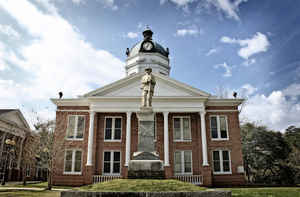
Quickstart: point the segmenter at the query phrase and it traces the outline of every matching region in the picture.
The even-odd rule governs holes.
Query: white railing
[[[110,175],[112,176],[106,175],[94,175],[93,178],[93,183],[96,183],[110,181],[115,179],[119,179],[122,177],[120,176],[116,176]]]
[[[181,180],[179,181],[187,182],[197,185],[202,185],[203,183],[203,176],[201,175],[177,175],[173,177],[175,178],[173,179]]]

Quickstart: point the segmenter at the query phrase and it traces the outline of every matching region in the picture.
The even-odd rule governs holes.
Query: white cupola
[[[153,73],[157,73],[169,76],[170,71],[169,60],[168,55],[169,57],[169,50],[168,48],[164,49],[161,45],[156,42],[155,43],[152,39],[153,32],[148,28],[143,32],[144,40],[141,41],[134,45],[131,49],[127,48],[126,53],[127,56],[125,69],[126,69],[126,76],[137,73],[144,72],[145,69],[150,67],[151,68]]]

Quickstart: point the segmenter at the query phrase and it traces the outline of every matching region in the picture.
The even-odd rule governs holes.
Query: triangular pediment
[[[6,113],[1,114],[0,117],[1,118],[10,122],[12,122],[19,126],[19,127],[23,128],[30,129],[29,125],[28,124],[20,111],[21,110],[15,109],[17,110],[12,110]]]
[[[88,93],[83,96],[85,97],[102,96],[105,97],[138,97],[142,95],[141,86],[141,79],[144,74],[140,73],[141,74],[136,74],[125,78]],[[156,85],[154,91],[154,97],[208,97],[209,95],[208,93],[192,87],[181,82],[175,80],[163,75],[152,73],[155,77],[156,81]]]

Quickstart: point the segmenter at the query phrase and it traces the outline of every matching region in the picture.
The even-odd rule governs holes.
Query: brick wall
[[[53,169],[52,179],[54,185],[82,185],[86,184],[85,177],[88,176],[86,167],[87,149],[88,136],[89,124],[89,112],[81,112],[57,111],[56,114],[55,142],[54,151],[56,156],[54,160]],[[65,149],[73,149],[71,148],[82,149],[82,171],[81,175],[69,175],[63,174],[64,170],[64,159]],[[85,115],[85,128],[83,136],[83,140],[76,140],[78,141],[70,140],[65,140],[69,115]]]
[[[243,166],[242,152],[241,141],[240,129],[239,125],[238,112],[234,111],[235,112],[210,112],[206,113],[206,122],[207,134],[208,156],[209,164],[212,165],[212,151],[218,149],[230,150],[231,166],[232,174],[226,175],[213,175],[213,185],[235,185],[244,183],[244,174],[238,173],[237,170],[238,166]],[[211,139],[210,124],[210,115],[225,115],[227,116],[229,140],[219,141],[214,141]]]
[[[212,180],[205,180],[209,185],[211,182],[215,185],[238,184],[244,183],[244,175],[237,173],[237,167],[243,165],[241,147],[239,122],[237,110],[232,112],[206,112],[206,132],[207,138],[209,167],[202,167],[202,161],[201,121],[199,113],[169,113],[168,119],[169,123],[169,151],[170,167],[165,167],[165,174],[167,178],[173,177],[174,161],[174,152],[177,150],[192,150],[192,170],[194,175],[204,175]],[[67,148],[80,148],[83,150],[82,175],[63,175],[64,163],[64,149],[62,148],[61,154],[58,154],[58,158],[55,163],[55,172],[53,176],[53,183],[57,185],[79,185],[91,183],[93,174],[101,175],[103,166],[103,150],[121,150],[121,176],[127,178],[127,167],[124,166],[125,162],[126,132],[126,113],[96,113],[94,124],[93,162],[94,166],[86,168],[87,149],[89,122],[89,112],[81,112],[57,111],[56,117],[58,124],[56,128],[56,134],[57,138],[64,138],[67,126],[67,116],[75,114],[78,115],[85,115],[85,125],[84,140],[80,141],[68,141],[63,145]],[[212,151],[220,148],[230,150],[231,154],[231,162],[232,174],[228,175],[212,175]],[[209,116],[217,114],[226,115],[228,120],[229,140],[225,141],[212,141],[211,137]],[[191,128],[192,140],[189,142],[173,142],[173,120],[174,116],[189,116],[191,121]],[[117,116],[122,117],[122,134],[120,142],[104,142],[104,126],[105,116]],[[156,113],[156,149],[161,160],[164,160],[164,122],[162,113]],[[137,152],[138,132],[138,120],[136,114],[132,112],[131,119],[131,159],[134,152]],[[235,110],[237,107],[207,107],[208,110]],[[74,110],[89,109],[85,107],[76,107]],[[63,108],[59,108],[65,110],[65,109],[72,110],[72,107]]]

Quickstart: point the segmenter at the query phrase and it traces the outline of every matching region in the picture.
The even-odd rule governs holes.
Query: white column
[[[201,132],[202,144],[202,148],[203,162],[203,166],[209,166],[208,162],[207,149],[207,139],[206,134],[205,117],[205,113],[207,112],[203,111],[201,113],[200,111],[201,121]]]
[[[128,166],[130,159],[130,154],[131,138],[131,116],[132,112],[127,112],[126,130],[126,153],[125,162],[125,166]]]
[[[164,118],[164,164],[165,166],[169,166],[170,165],[169,162],[169,140],[168,125],[168,116],[169,112],[163,112]]]
[[[17,169],[20,169],[21,160],[22,156],[23,147],[23,143],[25,139],[25,137],[21,139],[20,150],[18,158]]]
[[[88,144],[87,162],[86,165],[88,166],[92,166],[92,160],[93,150],[93,146],[94,130],[94,119],[95,113],[94,111],[90,111],[90,116],[89,127]]]

